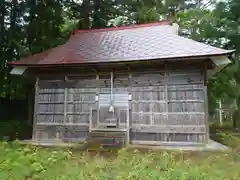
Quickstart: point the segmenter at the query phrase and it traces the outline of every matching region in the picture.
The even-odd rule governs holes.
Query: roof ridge
[[[203,42],[192,39],[188,37],[182,36],[178,34],[172,34],[170,35],[174,35],[186,40],[190,41],[194,43],[197,43],[198,45],[205,46],[209,48],[213,48],[226,51],[227,52],[231,52],[229,53],[234,52],[237,50],[233,49],[225,49],[221,47],[214,46],[206,43],[207,42]]]
[[[132,29],[148,27],[164,25],[171,25],[172,23],[172,21],[168,20],[163,20],[161,21],[152,23],[138,24],[128,25],[120,26],[110,27],[95,29],[79,29],[74,31],[73,34],[83,33],[98,32],[116,31],[121,30]]]

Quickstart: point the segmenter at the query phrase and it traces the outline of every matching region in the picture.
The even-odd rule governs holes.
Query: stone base
[[[157,145],[159,146],[153,145],[143,145],[131,144],[126,147],[128,148],[140,148],[158,150],[168,150],[187,151],[228,151],[232,149],[212,140],[209,140],[208,144],[201,146],[190,146],[170,145]],[[55,140],[38,141],[30,140],[25,140],[20,143],[23,144],[27,145],[28,144],[41,146],[46,147],[73,147],[80,146],[85,147],[85,141],[81,143],[65,143],[61,141]]]

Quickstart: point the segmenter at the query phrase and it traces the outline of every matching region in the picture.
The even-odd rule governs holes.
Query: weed
[[[160,151],[146,150],[142,151],[137,149],[133,150],[129,150],[124,148],[116,152],[105,152],[104,156],[98,153],[94,155],[84,153],[76,150],[72,151],[65,149],[46,149],[33,146],[20,146],[18,140],[12,143],[0,142],[0,179],[21,180],[27,179],[36,180],[110,180],[114,179],[119,180],[240,180],[240,156],[239,145],[240,139],[228,133],[219,133],[218,135],[222,142],[233,147],[235,151],[229,152],[180,152]]]

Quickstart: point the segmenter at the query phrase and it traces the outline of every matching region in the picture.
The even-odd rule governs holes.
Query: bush
[[[70,157],[71,153],[67,151],[49,151],[32,146],[27,146],[23,147],[18,143],[20,142],[16,141],[11,143],[1,142],[0,147],[0,178],[3,179],[20,180],[29,177],[37,176],[39,172],[40,173],[45,171],[56,163],[60,162],[60,161],[68,159]]]
[[[155,151],[146,149],[142,150],[134,149],[122,149],[118,151],[110,152],[89,153],[76,151],[74,153],[67,149],[46,149],[33,146],[21,146],[17,140],[11,143],[4,142],[0,143],[0,179],[21,180],[25,179],[38,180],[110,180],[114,179],[119,180],[139,180],[143,179],[150,180],[240,180],[240,174],[239,170],[240,164],[240,151],[226,152],[186,152],[176,151],[172,152],[168,151]],[[229,134],[222,134],[218,136],[224,140],[229,139],[233,140],[240,139]]]
[[[83,156],[76,157],[69,162],[70,163],[59,164],[54,168],[39,175],[40,179],[55,180],[103,180],[110,180],[114,179],[119,180],[137,180],[141,179],[148,180],[229,180],[239,180],[238,167],[239,163],[232,164],[231,158],[229,158],[230,154],[214,155],[197,154],[191,155],[191,153],[175,152],[162,152],[156,151],[140,152],[137,150],[129,151],[125,149],[120,150],[116,159],[111,160],[103,158],[102,156],[93,156],[95,157]],[[63,172],[60,168],[64,169],[64,173],[58,173]],[[230,161],[225,161],[227,157]]]
[[[234,131],[233,127],[232,126],[232,122],[230,121],[226,122],[224,122],[223,125],[221,125],[217,122],[211,124],[210,127],[210,133],[212,134],[217,133],[223,131],[230,131],[230,132]]]
[[[235,149],[239,149],[240,147],[240,134],[238,132],[234,131],[230,123],[226,123],[221,126],[217,123],[215,123],[210,126],[210,138],[218,142],[231,147]]]

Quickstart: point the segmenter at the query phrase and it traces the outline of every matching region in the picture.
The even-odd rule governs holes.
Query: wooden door
[[[115,93],[113,94],[100,94],[99,97],[99,108],[98,106],[99,115],[98,117],[99,127],[104,128],[126,128],[129,117],[129,113],[128,112],[129,110],[128,93]]]

